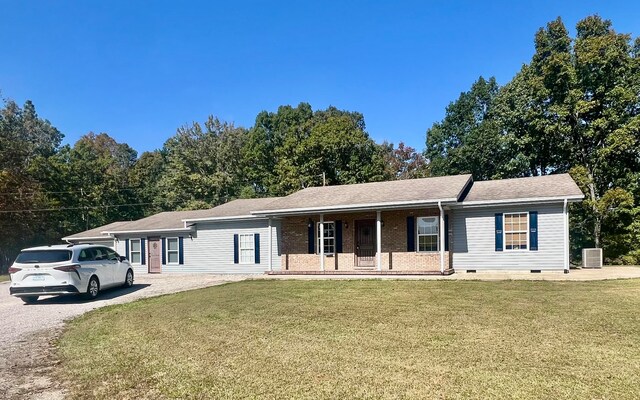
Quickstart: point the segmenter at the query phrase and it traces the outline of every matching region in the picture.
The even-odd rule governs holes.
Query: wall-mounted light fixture
[[[193,240],[193,234],[191,233],[189,233],[189,239],[192,240]]]
[[[313,223],[312,219],[309,219],[308,222],[308,226],[310,229],[313,225]]]
[[[385,223],[384,224],[384,220],[381,220],[381,226],[384,227]]]
[[[344,225],[345,229],[348,229],[348,222],[346,221],[345,220]]]

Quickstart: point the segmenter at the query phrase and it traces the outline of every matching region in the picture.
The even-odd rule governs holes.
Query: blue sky
[[[501,84],[505,83],[532,57],[534,31],[560,15],[572,32],[577,21],[594,12],[612,20],[616,31],[640,35],[640,2],[584,1],[481,2],[477,1],[240,1],[215,2],[137,1],[37,1],[27,2],[0,0],[1,19],[0,28],[0,89],[2,96],[21,103],[31,98],[39,112],[66,135],[65,143],[72,143],[88,131],[105,132],[141,152],[158,148],[183,124],[204,120],[210,114],[249,128],[260,110],[276,111],[278,106],[306,101],[316,109],[332,106],[364,113],[369,134],[377,141],[401,142],[423,150],[426,129],[444,116],[445,107],[480,76],[495,76]]]

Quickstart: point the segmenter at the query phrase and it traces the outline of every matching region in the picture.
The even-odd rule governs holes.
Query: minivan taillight
[[[77,272],[77,268],[78,269],[81,267],[78,265],[64,265],[66,266],[54,267],[55,271],[56,270],[67,272]]]
[[[11,274],[13,274],[18,272],[22,269],[21,268],[11,267],[8,269],[8,273]]]

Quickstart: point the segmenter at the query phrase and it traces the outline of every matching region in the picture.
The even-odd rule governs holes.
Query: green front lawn
[[[468,398],[637,399],[640,382],[640,280],[591,282],[361,281],[246,281],[100,309],[71,322],[59,342],[59,353],[62,363],[58,373],[69,382],[72,398],[317,398]]]
[[[4,275],[0,274],[0,282],[7,281],[11,280],[10,279],[10,275]]]

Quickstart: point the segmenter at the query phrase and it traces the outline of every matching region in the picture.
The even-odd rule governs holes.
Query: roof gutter
[[[139,230],[117,231],[105,231],[104,233],[109,235],[124,234],[146,233],[165,232],[188,232],[193,231],[193,227],[188,227],[184,228],[177,228],[155,229]]]
[[[350,212],[382,210],[403,209],[427,206],[436,206],[440,203],[455,204],[458,200],[455,198],[449,198],[445,199],[439,199],[427,201],[411,201],[380,203],[344,205],[338,206],[320,207],[298,208],[275,210],[267,210],[251,211],[253,215],[265,216],[292,215],[303,215],[334,212]]]
[[[535,204],[549,202],[563,202],[566,200],[569,202],[578,202],[584,199],[584,195],[578,196],[547,197],[535,198],[510,199],[498,200],[488,200],[468,201],[464,201],[453,206],[455,208],[468,208],[505,205]]]
[[[80,237],[64,237],[60,240],[63,240],[69,242],[73,241],[92,240],[100,240],[111,239],[111,237],[107,235],[103,235],[103,236]]]
[[[256,215],[245,215],[241,216],[235,216],[215,217],[193,218],[188,219],[184,219],[181,221],[185,223],[196,222],[209,222],[224,221],[247,220],[264,219],[267,217],[260,217]]]

